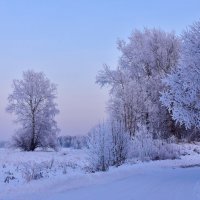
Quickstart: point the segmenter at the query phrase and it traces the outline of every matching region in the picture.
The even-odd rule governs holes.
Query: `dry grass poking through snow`
[[[32,180],[37,180],[43,178],[47,178],[55,176],[64,175],[78,171],[83,171],[88,164],[87,159],[87,155],[84,150],[62,149],[58,152],[50,151],[42,152],[44,151],[28,152],[23,152],[15,150],[7,149],[0,149],[0,185],[4,183],[5,184],[13,184],[15,185],[20,183],[29,182]]]

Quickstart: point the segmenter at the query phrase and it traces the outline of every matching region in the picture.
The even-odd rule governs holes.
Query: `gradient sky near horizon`
[[[79,135],[86,134],[92,126],[106,118],[105,108],[108,97],[108,93],[107,89],[101,89],[95,83],[95,76],[105,62],[112,67],[116,66],[120,54],[117,50],[116,45],[117,38],[126,39],[135,28],[140,29],[144,27],[151,27],[161,28],[167,31],[174,31],[178,34],[195,21],[200,19],[200,0],[169,0],[165,1],[153,0],[149,1],[145,0],[54,0],[0,0],[0,97],[0,140],[9,139],[14,132],[16,127],[13,122],[14,118],[5,112],[5,108],[7,104],[7,97],[11,90],[12,80],[21,77],[23,71],[30,69],[37,71],[43,71],[51,81],[58,85],[58,97],[57,101],[59,105],[60,113],[57,119],[62,135]]]

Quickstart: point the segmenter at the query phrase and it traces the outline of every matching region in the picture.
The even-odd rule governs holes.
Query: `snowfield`
[[[117,168],[113,167],[107,172],[88,173],[88,169],[87,155],[85,150],[62,149],[60,152],[44,152],[40,151],[34,152],[23,152],[5,149],[0,149],[0,200],[41,200],[45,199],[52,200],[64,200],[68,199],[73,200],[113,200],[111,199],[120,200],[173,200],[200,200],[200,175],[199,171],[200,161],[200,150],[199,145],[183,145],[181,149],[183,155],[181,159],[171,160],[143,162],[131,161]]]

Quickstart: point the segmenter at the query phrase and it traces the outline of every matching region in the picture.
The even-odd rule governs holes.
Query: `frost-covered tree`
[[[162,95],[161,100],[164,105],[168,108],[172,115],[173,119],[174,119],[181,124],[184,124],[186,128],[191,128],[193,127],[200,128],[200,20],[192,25],[183,33],[182,38],[182,57],[178,69],[173,73],[168,76],[164,81],[168,88]]]
[[[129,156],[130,147],[131,143],[131,139],[129,135],[124,133],[124,130],[122,126],[122,125],[123,124],[113,120],[109,122],[110,125],[111,141],[112,142],[110,147],[111,149],[111,154],[110,152],[111,158],[111,165],[118,166],[119,166],[125,162],[125,161]]]
[[[57,124],[55,120],[55,115],[59,113],[59,111],[55,102],[56,94],[56,85],[51,83],[49,79],[42,73],[38,73],[33,71],[27,71],[23,73],[23,80],[13,80],[13,92],[9,95],[8,99],[9,103],[7,109],[7,111],[16,115],[16,122],[20,124],[20,127],[13,139],[14,146],[22,149],[26,151],[34,151],[38,147],[46,148],[48,147],[52,148],[56,148],[57,142],[57,136],[58,130]]]
[[[148,131],[153,132],[162,132],[165,134],[169,134],[169,129],[173,127],[173,123],[167,110],[161,106],[159,99],[160,93],[163,89],[165,87],[161,80],[168,73],[176,68],[179,58],[180,40],[172,33],[167,33],[163,31],[155,29],[144,29],[144,31],[135,30],[129,38],[128,42],[122,41],[119,42],[119,49],[122,54],[120,58],[118,67],[114,70],[109,69],[106,65],[103,70],[98,73],[97,82],[100,86],[109,85],[110,87],[110,100],[108,106],[108,110],[112,118],[123,124],[124,132],[129,133],[132,137],[140,124],[146,125]]]
[[[123,130],[118,122],[110,121],[105,122],[107,123],[102,123],[94,127],[89,133],[87,142],[88,146],[89,160],[91,165],[90,165],[93,171],[103,171],[107,170],[110,166],[118,166],[124,163],[127,158],[128,158],[130,145],[130,138],[128,134],[124,134]]]
[[[93,172],[94,171],[105,171],[109,168],[111,160],[111,154],[110,156],[111,148],[111,143],[112,143],[111,139],[111,135],[108,127],[107,124],[103,123],[94,127],[89,133],[87,142],[88,146],[88,150],[90,166]]]

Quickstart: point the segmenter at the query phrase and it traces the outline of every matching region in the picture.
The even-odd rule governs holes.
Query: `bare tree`
[[[34,151],[37,147],[48,148],[56,148],[57,142],[57,134],[59,130],[57,127],[57,124],[55,120],[55,115],[59,113],[59,110],[57,109],[57,105],[54,101],[56,97],[56,85],[51,83],[47,77],[43,73],[39,72],[39,73],[32,71],[27,71],[23,73],[23,80],[13,80],[13,92],[9,95],[8,99],[9,103],[8,104],[7,111],[16,115],[16,122],[22,125],[13,138],[14,146],[22,149],[26,151]]]

